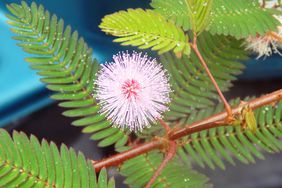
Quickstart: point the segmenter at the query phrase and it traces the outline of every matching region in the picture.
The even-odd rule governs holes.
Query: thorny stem
[[[175,141],[170,141],[169,145],[168,150],[164,159],[149,181],[145,187],[146,188],[150,188],[153,184],[157,178],[161,173],[169,161],[175,156],[177,149],[177,145]]]
[[[198,51],[197,42],[197,36],[195,35],[194,37],[193,44],[191,44],[192,49],[194,50],[201,63],[209,77],[212,82],[218,93],[220,98],[224,104],[227,113],[227,117],[226,119],[227,123],[231,121],[233,119],[233,115],[232,110],[230,106],[220,89],[216,81],[213,76],[208,67],[199,50]]]
[[[125,161],[140,155],[156,149],[163,149],[167,144],[167,142],[164,138],[163,140],[159,139],[160,140],[153,140],[149,142],[136,146],[129,150],[98,161],[93,161],[93,166],[98,173],[103,167],[117,166]],[[227,114],[226,112],[222,112],[209,117],[205,119],[186,126],[183,128],[176,130],[172,130],[169,135],[168,140],[176,140],[183,137],[191,134],[197,132],[226,125],[224,122]],[[270,104],[274,104],[278,101],[282,99],[282,89],[274,92],[252,100],[243,104],[248,106],[253,110],[262,106]],[[240,105],[232,110],[234,114],[239,114],[242,109],[244,105]]]

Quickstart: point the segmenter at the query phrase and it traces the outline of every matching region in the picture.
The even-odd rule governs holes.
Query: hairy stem
[[[218,93],[220,98],[224,104],[227,114],[227,119],[226,117],[227,122],[228,122],[233,119],[233,117],[232,110],[230,106],[220,89],[215,79],[209,69],[206,63],[199,50],[198,51],[197,43],[197,39],[196,35],[195,35],[193,43],[191,46],[194,51],[199,59],[206,72],[212,82]]]
[[[155,172],[152,177],[149,181],[145,187],[146,188],[150,188],[153,184],[157,178],[161,173],[169,161],[175,156],[177,149],[177,145],[175,141],[170,141],[168,150],[164,159]]]
[[[165,148],[168,142],[164,139],[160,139],[156,140],[153,140],[144,144],[138,145],[133,148],[129,150],[98,161],[93,161],[93,165],[96,171],[100,171],[103,167],[117,166],[125,161],[135,157],[153,150],[158,149]],[[176,140],[185,136],[198,132],[212,128],[214,128],[225,125],[225,119],[227,114],[226,112],[222,112],[209,117],[203,120],[198,121],[190,125],[188,125],[183,128],[176,130],[172,130],[169,135],[168,140]],[[260,97],[247,102],[243,105],[240,105],[232,110],[234,114],[240,113],[243,107],[244,106],[248,106],[253,110],[262,106],[270,104],[273,104],[282,99],[282,89],[274,92]]]

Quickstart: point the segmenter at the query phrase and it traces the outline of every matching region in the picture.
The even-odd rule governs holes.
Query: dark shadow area
[[[17,100],[13,101],[13,103],[12,104],[7,106],[3,109],[0,109],[0,119],[1,119],[10,114],[23,109],[31,103],[31,101],[35,103],[36,101],[40,101],[42,100],[51,94],[51,92],[50,91],[45,89],[46,88],[41,88],[36,91],[32,91],[31,93],[26,95],[26,97],[20,98]],[[1,65],[1,62],[0,64]],[[1,67],[0,68],[1,70]]]
[[[149,2],[150,4],[151,0],[141,0],[143,1],[137,0],[126,0],[118,1],[106,0],[100,1],[86,0],[82,0],[85,2],[83,3],[85,12],[84,13],[85,19],[94,18],[91,22],[87,22],[86,28],[93,33],[98,33],[102,35],[104,35],[104,33],[100,30],[98,26],[100,25],[101,21],[101,20],[105,15],[113,13],[121,10],[125,10],[129,8],[150,8]]]
[[[240,81],[240,80],[234,82],[234,85],[228,93],[226,93],[226,96],[230,99],[234,98],[235,97],[239,97],[244,98],[248,96],[258,96],[269,93],[282,88],[282,80],[280,79],[276,79],[272,80],[244,80]]]

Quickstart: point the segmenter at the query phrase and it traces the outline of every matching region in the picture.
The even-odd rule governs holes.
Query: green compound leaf
[[[250,35],[255,36],[258,34],[262,35],[269,31],[276,31],[278,25],[281,25],[277,19],[272,16],[272,10],[266,9],[262,9],[259,4],[259,1],[255,0],[251,0],[247,1],[243,0],[216,0],[214,2],[213,9],[211,15],[211,22],[208,27],[207,30],[214,34],[218,34],[229,35],[233,36],[237,38],[244,38],[250,36]]]
[[[213,0],[185,0],[186,5],[188,10],[190,22],[191,22],[192,30],[198,34],[204,30],[208,24],[209,21],[211,17],[210,17]]]
[[[274,11],[271,9],[262,9],[259,4],[257,0],[248,0],[250,1],[242,0],[214,0],[207,20],[208,24],[206,30],[210,31],[213,34],[218,34],[229,35],[233,36],[237,38],[243,38],[247,37],[251,35],[262,34],[262,35],[271,30],[276,32],[278,24],[280,25],[279,21],[272,16],[272,14],[278,14],[278,11]],[[176,0],[178,1],[170,0],[152,0],[151,6],[154,8],[154,11],[159,12],[169,20],[173,21],[176,25],[182,27],[185,31],[193,29],[192,24],[190,17],[191,10],[185,6],[187,1],[188,2],[192,0]],[[208,0],[197,1],[205,3],[205,2],[210,3]],[[199,4],[200,8],[204,8],[204,7]]]
[[[165,0],[167,1],[159,0],[152,0],[151,5],[154,9],[154,11],[158,12],[164,16],[169,20],[172,20],[177,26],[182,27],[184,31],[187,31],[191,29],[197,33],[199,33],[203,31],[209,23],[211,10],[213,2],[213,0],[181,0],[177,1],[173,0]]]
[[[4,129],[0,129],[0,187],[11,188],[17,187],[22,188],[34,187],[55,188],[103,188],[114,187],[113,178],[108,184],[106,169],[101,170],[98,181],[96,177],[95,170],[92,165],[91,161],[85,159],[82,153],[76,154],[72,148],[68,149],[65,145],[61,145],[60,151],[52,141],[50,144],[45,140],[40,143],[34,135],[29,138],[24,134],[14,131],[12,138]]]
[[[64,101],[58,105],[69,109],[63,113],[65,116],[81,118],[73,122],[73,125],[86,127],[83,130],[84,133],[93,133],[91,139],[96,140],[100,140],[99,145],[101,147],[113,144],[120,146],[124,145],[127,141],[127,133],[117,128],[113,128],[105,116],[99,114],[99,107],[95,99],[92,95],[95,75],[99,68],[99,64],[92,56],[92,49],[88,47],[83,38],[79,37],[77,31],[72,32],[70,26],[64,27],[64,20],[58,19],[56,15],[52,15],[41,6],[33,3],[29,7],[24,1],[20,4],[10,4],[7,7],[13,15],[6,15],[10,19],[8,23],[13,26],[11,30],[16,34],[13,38],[21,43],[17,44],[22,47],[24,51],[34,55],[33,57],[26,58],[26,61],[30,63],[31,68],[37,70],[42,77],[41,81],[47,84],[47,88],[56,92],[51,98]]]
[[[281,140],[282,136],[282,126],[281,122],[282,118],[282,102],[280,102],[274,106],[265,106],[254,111],[257,124],[256,131],[248,129],[242,129],[241,126],[228,126],[216,128],[196,133],[186,137],[183,141],[185,144],[183,148],[186,152],[199,166],[203,167],[207,166],[213,169],[216,167],[225,168],[224,162],[226,161],[234,165],[235,165],[234,159],[246,164],[255,163],[255,158],[264,159],[264,156],[262,152],[275,153],[282,151],[282,144]],[[218,112],[225,110],[222,104],[216,107],[201,111],[194,116],[194,120],[199,120]],[[239,105],[240,99],[237,99],[230,102],[235,106]]]
[[[192,28],[191,23],[189,19],[190,12],[186,5],[186,1],[184,0],[152,0],[151,4],[150,5],[155,9],[153,10],[161,14],[167,18],[169,20],[173,21],[177,26],[182,27],[183,30],[186,31],[190,30]]]
[[[174,188],[178,187],[185,188],[209,188],[213,187],[209,184],[208,178],[201,174],[193,170],[185,158],[184,160],[179,156],[175,156],[167,165],[151,187],[158,188]],[[137,157],[126,162],[121,166],[120,173],[126,177],[125,182],[127,184],[131,187],[138,188],[143,188],[151,178],[163,159],[163,154],[156,152],[150,152],[150,153],[143,155]]]
[[[137,46],[141,49],[146,49],[151,48],[152,50],[156,50],[160,54],[172,50],[177,54],[179,53],[189,55],[190,53],[190,47],[188,37],[181,29],[177,27],[172,23],[167,21],[162,15],[151,10],[133,9],[129,9],[126,11],[121,11],[104,17],[99,27],[106,33],[118,37],[114,42],[119,42],[123,45]]]

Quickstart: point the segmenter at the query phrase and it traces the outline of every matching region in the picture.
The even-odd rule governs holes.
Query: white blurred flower
[[[258,35],[255,37],[251,36],[247,38],[244,44],[245,44],[247,50],[249,50],[257,54],[257,59],[264,56],[265,57],[271,56],[274,53],[281,55],[282,55],[279,50],[280,46],[281,48],[282,31],[282,16],[279,15],[279,16],[274,15],[274,16],[281,24],[281,26],[278,26],[278,30],[275,34],[275,32],[269,32],[264,35],[265,36]],[[273,1],[268,1],[267,0],[265,8],[270,8],[276,5],[277,1],[275,0]],[[278,39],[279,37],[280,39],[280,40]]]
[[[140,53],[133,52],[132,54],[126,53],[120,53],[114,56],[113,55],[114,62],[104,64],[98,74],[97,79],[95,82],[97,86],[97,99],[101,107],[101,113],[106,115],[107,118],[116,126],[120,128],[128,128],[132,131],[139,131],[153,123],[159,118],[161,118],[161,113],[168,110],[167,104],[170,100],[169,95],[171,91],[168,79],[166,72],[162,69],[162,65],[157,63],[155,59],[151,59]]]
[[[265,2],[265,8],[272,8],[277,5],[279,5],[279,0],[268,0],[262,1],[264,0],[259,0],[260,5],[264,4],[262,3]]]
[[[251,36],[247,38],[245,43],[246,47],[247,50],[251,50],[253,52],[257,54],[257,59],[261,58],[259,57],[267,56],[267,57],[272,55],[274,53],[278,53],[276,54],[282,55],[279,51],[278,49],[279,45],[280,42],[275,38],[274,38],[270,35],[267,35],[263,36],[259,36],[253,37]],[[280,29],[279,35],[282,36],[281,30]]]

